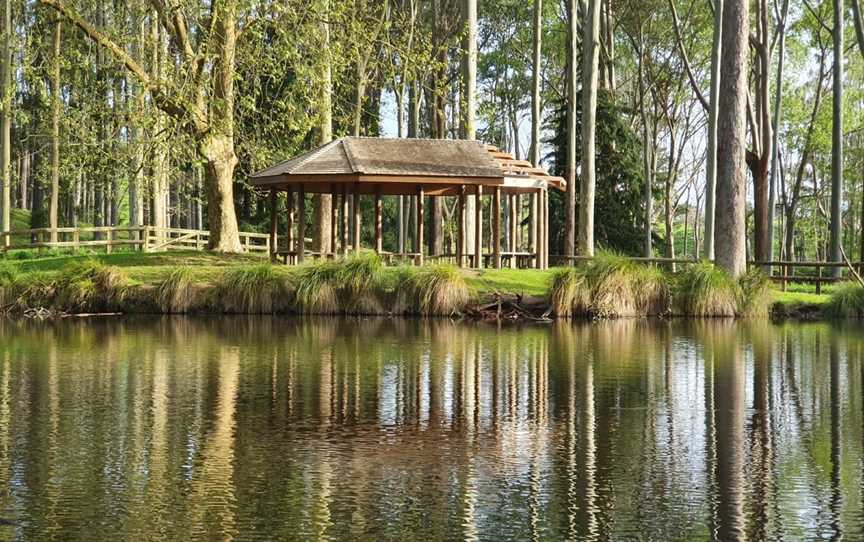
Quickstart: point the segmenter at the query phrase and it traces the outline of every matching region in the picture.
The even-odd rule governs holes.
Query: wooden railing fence
[[[118,247],[125,247],[145,252],[177,250],[203,250],[208,246],[209,231],[174,228],[159,228],[151,226],[129,227],[113,227],[49,228],[41,228],[0,232],[0,250],[39,249],[53,249],[60,248],[75,249],[90,248],[95,249],[104,248],[108,254]],[[270,235],[261,233],[241,232],[240,237],[243,248],[249,252],[270,253]]]

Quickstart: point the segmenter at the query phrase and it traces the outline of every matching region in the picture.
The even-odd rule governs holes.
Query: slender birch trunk
[[[579,254],[585,256],[594,256],[594,210],[596,175],[595,159],[596,155],[596,119],[598,82],[600,12],[601,0],[589,0],[587,15],[588,19],[584,23],[583,50],[584,54],[583,65],[581,141],[582,146],[581,169],[582,175],[580,187]]]

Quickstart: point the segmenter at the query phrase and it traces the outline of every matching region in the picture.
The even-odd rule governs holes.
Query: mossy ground
[[[18,275],[40,277],[51,276],[78,262],[94,259],[106,265],[119,267],[128,278],[130,286],[156,287],[169,278],[177,268],[186,268],[190,281],[199,286],[215,285],[226,269],[237,266],[259,264],[266,261],[266,256],[249,254],[229,255],[205,252],[189,251],[146,253],[121,251],[110,254],[71,253],[46,252],[30,254],[25,257],[12,255],[0,256],[0,268],[13,267]],[[497,269],[461,270],[471,298],[478,300],[497,294],[503,294],[546,297],[556,270]],[[821,312],[830,302],[832,288],[824,288],[822,294],[815,294],[812,286],[795,284],[788,287],[786,291],[772,290],[775,313],[793,315],[803,310],[810,313]],[[298,267],[275,265],[273,272],[287,279],[294,277],[298,271]],[[384,280],[396,279],[397,268],[383,268]]]

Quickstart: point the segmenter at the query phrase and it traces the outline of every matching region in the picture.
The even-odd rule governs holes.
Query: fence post
[[[113,230],[109,229],[107,230],[106,231],[106,253],[111,255],[112,251],[112,246]]]
[[[80,232],[76,227],[76,229],[73,234],[73,246],[74,250],[79,250],[80,248]]]
[[[821,294],[821,290],[822,266],[818,264],[817,269],[816,293],[817,295]]]

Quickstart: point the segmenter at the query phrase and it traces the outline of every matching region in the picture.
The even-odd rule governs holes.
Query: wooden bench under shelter
[[[427,197],[458,197],[455,262],[460,265],[501,267],[504,260],[511,266],[546,268],[549,262],[548,210],[550,189],[565,190],[565,179],[549,175],[545,170],[481,142],[464,140],[344,137],[255,173],[249,178],[253,186],[270,191],[271,230],[270,235],[271,257],[296,264],[311,256],[327,258],[360,250],[361,196],[374,196],[374,251],[385,256],[396,256],[421,264],[427,256],[424,247],[424,202]],[[400,253],[385,253],[383,249],[383,198],[389,196],[413,196],[415,218],[413,250]],[[331,194],[330,252],[307,250],[306,196],[310,194]],[[484,253],[483,204],[474,205],[474,247],[467,246],[466,201],[469,197],[491,198],[491,236]],[[517,249],[517,230],[524,221],[517,215],[518,197],[529,196],[527,249]],[[279,192],[286,192],[287,229],[283,251],[279,244]],[[502,201],[508,198],[507,231],[502,232]],[[508,249],[502,252],[502,237]]]

